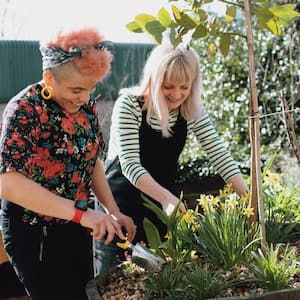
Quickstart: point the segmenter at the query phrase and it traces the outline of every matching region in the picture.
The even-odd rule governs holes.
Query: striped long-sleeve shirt
[[[123,174],[131,183],[135,185],[140,176],[148,172],[141,164],[139,156],[139,130],[142,120],[142,112],[136,97],[127,95],[122,95],[116,100],[112,114],[112,123],[110,133],[110,138],[107,159],[114,159],[118,154]],[[211,164],[226,182],[235,175],[240,174],[239,168],[217,133],[204,107],[200,116],[197,120],[187,121],[187,136],[194,133],[201,146],[207,155]],[[169,123],[171,128],[174,125],[178,116],[178,111],[173,111],[169,113]],[[152,129],[161,130],[158,120],[153,116],[150,121]]]

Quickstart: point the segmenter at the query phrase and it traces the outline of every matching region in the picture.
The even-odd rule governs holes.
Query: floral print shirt
[[[96,110],[96,105],[93,95],[87,105],[81,107],[77,113],[72,114],[61,109],[55,101],[42,99],[40,92],[43,87],[38,83],[27,88],[9,101],[4,111],[0,142],[0,173],[9,172],[19,172],[56,194],[71,200],[88,200],[93,169],[98,156],[102,157],[104,149],[104,141],[101,133]],[[42,220],[60,223],[67,221],[45,216],[41,216],[24,208],[23,220],[34,223]],[[24,195],[25,198],[31,195]]]

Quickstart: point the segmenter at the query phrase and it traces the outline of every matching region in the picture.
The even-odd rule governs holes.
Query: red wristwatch
[[[74,215],[72,219],[73,222],[80,223],[82,217],[85,211],[87,211],[88,207],[88,205],[87,201],[81,200],[77,200],[74,205],[76,210]]]

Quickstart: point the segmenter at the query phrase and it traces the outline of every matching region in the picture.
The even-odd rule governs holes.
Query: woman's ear
[[[46,85],[52,86],[53,79],[54,79],[52,74],[50,70],[46,70],[44,71],[43,72],[43,79]]]

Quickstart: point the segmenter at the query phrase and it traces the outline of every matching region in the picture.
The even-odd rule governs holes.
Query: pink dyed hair
[[[59,31],[54,39],[46,43],[47,46],[51,46],[58,47],[66,51],[67,51],[72,47],[86,47],[86,49],[82,52],[82,56],[76,58],[71,62],[79,69],[82,74],[89,76],[93,76],[98,77],[100,81],[108,74],[111,68],[112,54],[106,48],[102,51],[97,50],[93,47],[103,40],[103,36],[97,29],[93,28],[84,28],[82,29],[76,30],[66,33]]]

